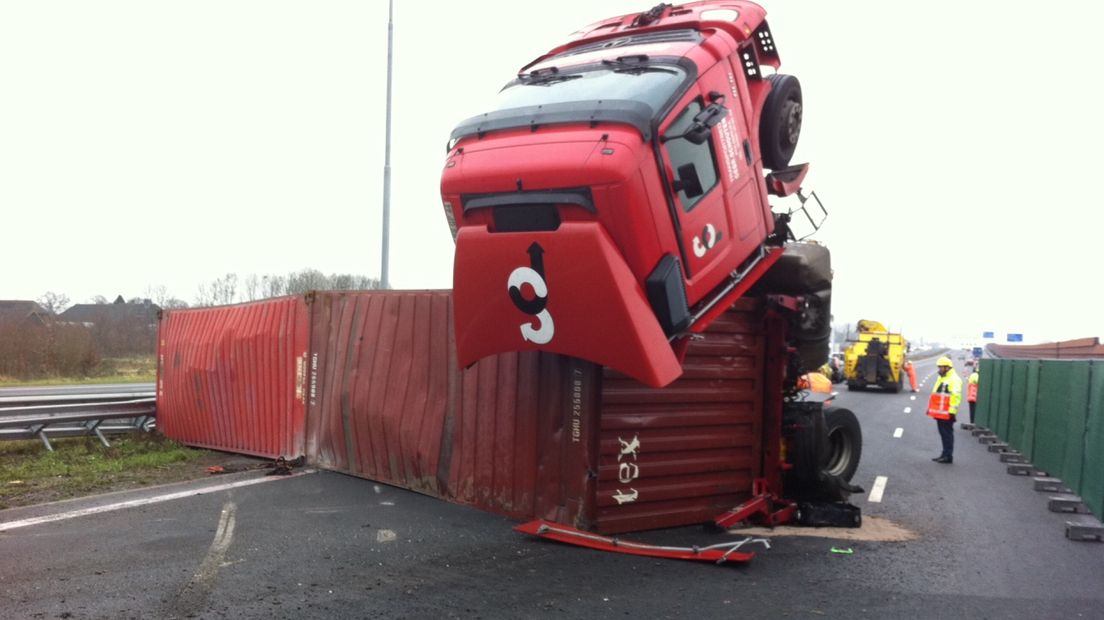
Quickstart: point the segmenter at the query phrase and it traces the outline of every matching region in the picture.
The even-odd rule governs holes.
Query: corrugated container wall
[[[318,465],[520,518],[539,516],[563,522],[579,522],[578,511],[586,500],[566,501],[588,478],[582,461],[573,458],[565,428],[572,413],[564,389],[564,377],[572,372],[597,374],[595,367],[552,355],[532,353],[500,355],[488,358],[465,370],[456,367],[450,293],[446,292],[321,293],[314,299],[310,364],[308,452]]]
[[[457,368],[450,294],[446,291],[329,292],[226,308],[169,312],[163,321],[159,422],[169,436],[191,444],[269,456],[305,453],[313,464],[520,518],[539,517],[587,529],[611,533],[704,522],[749,497],[753,478],[772,477],[771,463],[777,460],[778,424],[763,422],[780,404],[769,395],[781,391],[780,374],[771,372],[771,351],[782,347],[766,330],[762,305],[756,300],[742,300],[701,339],[690,344],[683,378],[659,391],[586,362],[557,355],[530,352],[491,356],[465,369]]]
[[[744,299],[713,324],[701,340],[692,342],[683,365],[685,373],[671,385],[661,389],[651,388],[607,369],[601,391],[601,430],[596,529],[605,533],[641,529],[641,524],[654,528],[707,521],[749,497],[753,479],[763,476],[765,352],[766,339],[760,307],[755,300]]]
[[[288,297],[240,305],[164,311],[160,322],[159,339],[157,419],[159,429],[168,437],[195,446],[273,458],[283,456],[291,458],[304,453],[305,397],[303,392],[306,355],[309,342],[309,309],[304,297]]]

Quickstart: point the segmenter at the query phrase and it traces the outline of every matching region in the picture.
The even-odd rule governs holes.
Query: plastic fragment
[[[832,547],[830,550],[831,553],[839,554],[850,555],[854,553],[852,548],[847,548],[843,549],[835,547]]]

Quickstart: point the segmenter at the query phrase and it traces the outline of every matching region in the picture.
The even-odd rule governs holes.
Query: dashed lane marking
[[[872,503],[880,503],[888,480],[887,476],[877,476],[869,496],[868,501]]]
[[[903,435],[904,429],[899,427],[897,427],[893,435],[894,438],[901,438]]]
[[[904,408],[903,412],[907,414],[912,412],[910,411],[912,411],[911,407],[908,407]]]

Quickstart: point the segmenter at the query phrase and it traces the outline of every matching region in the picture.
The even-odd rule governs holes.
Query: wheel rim
[[[783,108],[783,114],[784,138],[790,146],[796,145],[800,136],[802,121],[802,103],[792,100],[788,100]]]
[[[852,460],[852,456],[854,451],[854,445],[850,436],[843,432],[841,428],[836,428],[831,431],[828,436],[828,459],[825,471],[829,474],[842,477]]]

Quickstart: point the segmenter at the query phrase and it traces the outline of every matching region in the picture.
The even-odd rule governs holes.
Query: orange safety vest
[[[967,398],[968,402],[977,402],[978,388],[978,383],[969,383],[967,389]]]
[[[927,415],[938,420],[950,420],[954,418],[954,415],[950,413],[950,403],[951,395],[947,393],[933,393],[930,397],[928,406]]]

